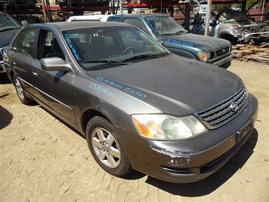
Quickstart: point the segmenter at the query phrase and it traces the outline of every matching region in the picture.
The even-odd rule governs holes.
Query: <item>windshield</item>
[[[63,31],[63,35],[66,43],[77,62],[84,70],[93,70],[124,65],[143,60],[147,60],[152,58],[161,57],[169,54],[166,49],[159,45],[156,41],[145,34],[138,29],[134,27],[99,27],[79,29]]]
[[[153,31],[156,36],[161,35],[174,34],[185,33],[186,31],[183,27],[176,22],[172,17],[168,16],[151,16],[145,18],[147,22]]]
[[[224,12],[220,15],[219,20],[220,21],[225,23],[226,22],[232,23],[235,22],[239,23],[242,22],[249,22],[249,20],[247,16],[242,12],[237,10],[228,10]]]
[[[0,13],[0,31],[4,31],[12,29],[16,29],[20,28],[20,24],[14,19],[10,16],[4,13]]]

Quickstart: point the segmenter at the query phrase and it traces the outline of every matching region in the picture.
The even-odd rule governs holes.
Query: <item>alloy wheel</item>
[[[92,133],[92,144],[94,152],[100,161],[102,163],[108,167],[111,168],[115,168],[119,166],[121,159],[121,151],[120,151],[118,142],[110,132],[103,128],[97,127]]]

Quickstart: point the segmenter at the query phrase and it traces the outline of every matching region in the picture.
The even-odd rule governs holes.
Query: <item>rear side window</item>
[[[37,32],[33,29],[26,29],[22,31],[21,32],[16,39],[13,45],[13,50],[16,52],[29,56],[33,57],[33,52],[34,44],[36,33]]]

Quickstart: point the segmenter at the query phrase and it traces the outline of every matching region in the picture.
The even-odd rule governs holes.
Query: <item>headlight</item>
[[[210,53],[202,52],[201,52],[197,53],[197,54],[200,60],[205,61],[203,62],[207,62],[210,57]]]
[[[133,115],[132,118],[135,127],[141,136],[152,139],[159,140],[176,140],[189,138],[197,135],[207,131],[204,125],[197,119],[193,116],[180,117],[180,118],[167,115]]]

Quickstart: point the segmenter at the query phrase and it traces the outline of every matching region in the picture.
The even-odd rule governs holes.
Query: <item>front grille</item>
[[[223,125],[231,120],[235,117],[244,109],[247,104],[248,93],[246,92],[245,88],[242,88],[241,90],[229,98],[218,104],[212,107],[194,114],[196,115],[195,116],[201,120],[209,129],[214,129],[219,127]]]
[[[215,51],[216,57],[220,57],[224,55],[225,55],[230,52],[230,47],[228,46],[229,47],[225,47]]]

